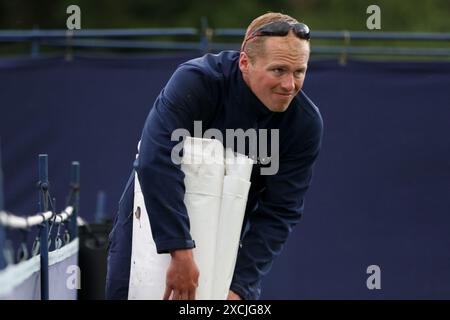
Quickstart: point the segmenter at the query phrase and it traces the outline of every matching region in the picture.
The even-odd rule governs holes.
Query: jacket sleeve
[[[302,143],[280,159],[279,170],[275,175],[265,176],[265,188],[258,203],[257,209],[250,213],[248,220],[248,228],[242,239],[241,246],[239,250],[231,289],[245,299],[253,300],[259,298],[261,293],[260,284],[261,278],[270,271],[274,258],[279,255],[292,229],[298,222],[303,212],[305,194],[311,182],[314,162],[318,155],[320,149],[323,125],[320,115],[309,126],[306,139],[302,139]]]
[[[180,128],[187,129],[192,136],[195,121],[205,121],[213,115],[215,96],[216,91],[211,80],[204,73],[194,66],[184,65],[177,69],[158,97],[146,120],[142,134],[138,157],[135,166],[151,224],[152,233],[158,253],[166,253],[176,249],[196,247],[190,233],[190,226],[186,208],[183,201],[185,192],[184,177],[180,164],[172,161],[171,157],[172,149],[182,142],[178,141],[171,141],[172,131]]]

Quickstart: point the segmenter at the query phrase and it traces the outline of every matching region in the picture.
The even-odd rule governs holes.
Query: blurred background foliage
[[[309,25],[313,31],[333,31],[408,32],[450,32],[450,0],[225,0],[218,1],[208,0],[46,0],[0,0],[0,31],[42,29],[66,29],[66,22],[69,16],[66,12],[68,6],[74,4],[81,8],[81,30],[100,29],[165,28],[183,27],[201,29],[202,22],[206,20],[209,28],[234,28],[245,29],[254,18],[269,11],[286,13]],[[435,48],[450,49],[450,41],[361,40],[351,39],[313,39],[313,46],[361,46]],[[30,52],[30,44],[23,42],[0,42],[0,56]],[[379,5],[381,12],[381,30],[368,30],[365,24],[370,14],[365,12],[369,5]],[[199,37],[187,37],[167,36],[140,38],[149,41],[199,41]],[[227,38],[214,36],[210,40],[216,42],[240,44],[242,37]],[[52,52],[59,49],[43,45],[40,50],[44,52]],[[117,52],[131,52],[133,49],[108,49]],[[90,47],[82,50],[97,51],[105,51],[105,49]],[[450,60],[450,56],[440,57]]]
[[[206,17],[211,28],[245,28],[253,18],[268,11],[277,11],[287,13],[307,23],[314,30],[337,30],[366,31],[367,7],[373,3],[381,7],[381,31],[399,31],[450,32],[450,0],[229,0],[223,1],[175,0],[52,0],[0,0],[0,29],[30,29],[34,27],[41,29],[66,29],[66,8],[73,3],[81,8],[82,29],[97,28],[195,27],[200,28],[200,17]]]

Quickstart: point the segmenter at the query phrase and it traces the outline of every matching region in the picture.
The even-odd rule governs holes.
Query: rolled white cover
[[[231,149],[226,149],[226,174],[224,181],[218,231],[217,235],[213,293],[212,299],[217,300],[223,300],[227,298],[234,271],[240,239],[241,232],[247,201],[248,194],[250,186],[250,178],[253,165],[253,161],[244,155],[238,154],[234,154]]]
[[[135,174],[135,188],[133,214],[132,252],[131,260],[128,299],[151,300],[162,300],[165,288],[166,272],[170,262],[170,255],[166,254],[157,254],[156,245],[152,236],[149,220],[144,201],[137,174]]]
[[[214,262],[216,243],[217,228],[221,203],[223,181],[224,175],[224,156],[223,145],[218,140],[193,138],[187,137],[184,144],[181,168],[185,175],[185,185],[186,191],[184,200],[190,220],[191,235],[195,242],[194,257],[200,271],[199,286],[196,293],[196,299],[204,300],[212,298],[212,284],[214,276]],[[166,273],[170,260],[170,254],[157,254],[156,247],[152,235],[149,221],[138,179],[136,174],[135,185],[132,250],[129,289],[129,299],[162,299],[165,288]],[[140,215],[136,213],[140,208]]]
[[[193,251],[195,260],[200,271],[199,284],[196,293],[196,299],[201,300],[207,300],[211,299],[213,287],[214,271],[214,259],[216,251],[216,239],[221,205],[223,181],[224,177],[224,148],[220,141],[213,139],[187,138],[184,144],[181,168],[185,175],[185,183],[186,191],[184,201],[189,215],[191,231],[191,235],[195,242],[196,247]]]
[[[244,155],[238,153],[234,153],[230,148],[227,148],[225,152],[225,165],[226,163],[225,174],[228,176],[233,176],[238,177],[247,181],[250,181],[254,161],[248,157]]]

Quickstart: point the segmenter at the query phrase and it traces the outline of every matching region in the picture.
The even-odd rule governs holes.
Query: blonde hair
[[[246,39],[255,31],[262,26],[274,22],[280,22],[299,23],[296,19],[288,15],[273,12],[269,12],[256,18],[251,22],[246,31],[245,37],[242,44],[241,49],[244,44]],[[264,44],[267,37],[265,36],[260,36],[252,39],[245,44],[244,52],[246,53],[252,63],[257,55],[263,55],[265,50]]]

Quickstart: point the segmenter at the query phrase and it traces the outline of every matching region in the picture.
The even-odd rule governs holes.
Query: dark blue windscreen
[[[286,245],[285,251],[275,262],[271,273],[263,282],[263,299],[342,298],[450,298],[450,62],[373,62],[349,61],[344,67],[333,61],[311,61],[304,89],[320,109],[324,120],[325,131],[322,151],[318,160],[312,186],[307,196],[305,214]],[[68,190],[71,161],[76,160],[81,162],[81,217],[93,220],[97,191],[104,190],[107,195],[107,214],[111,217],[115,214],[117,202],[130,172],[144,120],[155,98],[178,64],[193,56],[166,57],[75,57],[70,62],[61,57],[34,59],[0,59],[0,127],[5,193],[5,207],[14,213],[31,214],[37,212],[37,159],[39,153],[47,153],[49,157],[49,180],[57,208],[62,209]],[[370,277],[366,269],[373,264],[380,268],[381,289],[368,290],[366,280]]]

